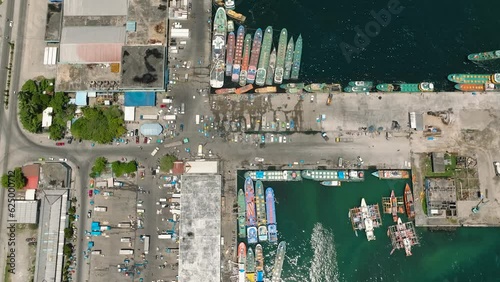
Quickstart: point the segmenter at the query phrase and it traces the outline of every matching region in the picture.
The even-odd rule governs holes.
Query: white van
[[[183,102],[181,105],[180,114],[185,114],[185,105]]]
[[[279,136],[279,143],[282,143],[283,141],[283,137],[281,136]]]
[[[196,125],[199,125],[200,123],[200,115],[196,115],[196,119],[195,122],[196,120]]]
[[[198,157],[203,157],[203,145],[200,144],[198,147]]]
[[[159,147],[156,147],[151,154],[153,156],[155,156],[159,150]]]

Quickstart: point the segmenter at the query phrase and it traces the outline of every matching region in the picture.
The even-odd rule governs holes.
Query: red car
[[[143,143],[147,143],[148,139],[146,136],[143,141]]]
[[[139,136],[136,136],[136,141],[135,139],[137,145],[138,143],[139,145],[140,140],[139,142]]]
[[[56,146],[64,146],[65,144],[65,142],[58,142],[57,141]]]
[[[160,108],[166,108],[166,104],[162,104],[161,103]]]
[[[91,189],[89,190],[88,191],[88,196],[91,197],[93,196],[93,190]]]

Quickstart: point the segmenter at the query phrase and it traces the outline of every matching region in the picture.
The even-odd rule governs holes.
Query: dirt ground
[[[37,236],[37,232],[36,225],[26,224],[16,224],[16,274],[10,274],[6,280],[6,282],[24,282],[33,281],[34,277],[35,268],[36,252],[36,245],[29,246],[25,239]]]

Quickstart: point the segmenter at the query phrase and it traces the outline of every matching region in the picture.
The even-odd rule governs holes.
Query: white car
[[[54,158],[52,157],[47,158],[51,161],[54,161]]]
[[[286,143],[287,141],[287,139],[285,135],[283,138],[283,143]]]
[[[60,158],[59,161],[64,162],[68,161],[67,160],[66,158]]]
[[[270,142],[273,143],[274,141],[274,136],[272,133],[270,137]]]

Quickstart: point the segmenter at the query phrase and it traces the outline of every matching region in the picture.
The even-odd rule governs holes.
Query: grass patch
[[[426,216],[428,215],[427,208],[426,196],[424,193],[424,196],[422,198],[422,208]]]
[[[450,163],[445,165],[445,172],[443,173],[434,173],[432,169],[432,161],[431,154],[427,155],[425,159],[425,176],[428,177],[451,177],[455,175],[455,171],[457,162],[457,156],[454,154],[449,154],[447,153],[444,155],[445,163]]]

